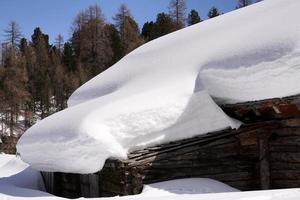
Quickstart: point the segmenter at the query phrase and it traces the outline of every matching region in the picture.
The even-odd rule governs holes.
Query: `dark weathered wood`
[[[300,168],[300,162],[298,163],[282,162],[272,162],[271,165],[271,172],[273,172],[272,170],[276,171],[277,170],[283,170],[287,171],[292,170],[299,170]]]
[[[265,190],[270,188],[270,172],[269,153],[269,139],[271,135],[270,131],[268,130],[266,130],[266,132],[259,134],[259,151],[260,169],[260,177],[261,189],[263,189]]]
[[[300,153],[296,152],[272,152],[270,155],[270,157],[271,161],[284,162],[296,163],[300,163]]]
[[[233,104],[221,105],[222,109],[230,116],[245,122],[251,123],[259,121],[263,121],[279,119],[300,118],[300,99],[299,95],[292,96],[283,98],[276,98],[264,100],[248,102]]]

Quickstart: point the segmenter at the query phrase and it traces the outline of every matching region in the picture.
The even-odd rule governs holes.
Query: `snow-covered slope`
[[[300,93],[300,29],[299,16],[300,1],[292,0],[266,0],[255,5],[244,8],[181,30],[148,43],[134,51],[112,67],[85,84],[74,93],[69,100],[69,108],[45,119],[28,130],[21,138],[17,147],[23,160],[39,170],[81,173],[92,173],[101,169],[106,159],[110,157],[125,158],[128,151],[150,145],[186,138],[229,127],[238,128],[241,123],[228,117],[218,106],[215,102],[237,102],[285,96]]]
[[[0,200],[3,196],[26,197],[47,196],[51,196],[41,190],[45,190],[42,178],[40,173],[30,167],[25,163],[15,156],[3,154],[0,154]]]

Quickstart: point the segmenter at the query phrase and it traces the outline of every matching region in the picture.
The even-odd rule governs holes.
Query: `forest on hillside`
[[[202,21],[198,12],[193,9],[188,12],[185,0],[170,0],[168,13],[158,13],[156,19],[145,23],[140,30],[139,26],[127,6],[123,3],[113,18],[114,22],[113,25],[106,20],[99,5],[92,5],[76,15],[71,26],[72,33],[70,38],[65,41],[61,35],[57,36],[54,44],[49,44],[49,36],[38,27],[35,28],[30,39],[22,37],[21,29],[16,21],[11,21],[3,32],[6,40],[1,42],[0,57],[0,135],[13,135],[17,136],[21,134],[38,120],[42,119],[67,107],[67,101],[70,95],[80,86],[95,76],[104,71],[136,48],[145,43],[167,34]],[[218,17],[221,14],[217,7],[212,7],[208,12],[208,18]],[[244,7],[254,3],[249,0],[239,0],[236,8]]]

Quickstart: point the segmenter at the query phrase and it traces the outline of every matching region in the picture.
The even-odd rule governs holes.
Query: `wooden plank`
[[[295,169],[297,170],[273,170],[271,171],[273,180],[283,180],[281,179],[288,180],[300,180],[300,169]]]
[[[273,139],[270,141],[270,145],[274,146],[278,145],[293,146],[299,146],[300,148],[300,136],[287,136],[285,137],[277,137]]]
[[[260,168],[260,177],[261,189],[266,190],[270,188],[270,172],[269,153],[269,139],[271,135],[270,131],[265,133],[259,135],[259,150]]]
[[[300,153],[294,152],[296,153],[292,152],[271,152],[270,157],[271,161],[274,162],[272,161],[279,162],[285,162],[296,163],[300,163]]]
[[[202,146],[224,138],[228,138],[231,136],[250,131],[267,126],[269,126],[269,124],[265,124],[257,123],[259,124],[254,124],[250,126],[245,126],[241,128],[238,130],[228,130],[212,133],[207,134],[200,137],[200,136],[195,138],[197,139],[187,140],[182,140],[182,142],[177,145],[171,147],[161,148],[163,149],[155,152],[150,152],[143,154],[139,154],[139,151],[136,151],[131,154],[136,155],[138,154],[140,156],[131,156],[131,158],[132,159],[124,161],[129,165],[127,166],[133,166],[138,165],[141,163],[145,163],[153,161],[156,157],[156,160],[159,154],[159,159],[163,159],[168,156],[170,152],[174,152],[174,153],[181,149],[184,151],[179,153],[188,153],[197,149],[196,145],[200,145]]]
[[[300,180],[287,180],[281,179],[283,180],[273,180],[272,183],[272,188],[275,189],[293,188],[299,188],[300,186]]]
[[[298,145],[287,145],[281,144],[283,145],[272,145],[270,148],[270,152],[274,152],[275,154],[275,152],[280,153],[280,152],[285,153],[300,153],[300,146]]]
[[[300,168],[300,163],[296,163],[284,162],[271,162],[271,173],[273,169],[274,170],[299,170]]]
[[[281,127],[277,129],[273,129],[272,131],[274,134],[275,135],[279,137],[284,136],[300,136],[300,126],[296,126],[298,127]],[[284,123],[284,121],[280,122],[283,123]],[[300,120],[299,121],[300,123]]]

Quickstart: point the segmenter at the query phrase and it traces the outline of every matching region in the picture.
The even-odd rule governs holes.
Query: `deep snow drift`
[[[106,159],[110,157],[125,158],[128,151],[142,147],[190,137],[231,127],[237,129],[241,123],[228,117],[218,106],[215,102],[238,102],[293,95],[300,93],[300,29],[299,16],[300,1],[290,0],[267,0],[262,2],[201,23],[176,32],[148,43],[134,51],[112,67],[85,84],[74,93],[69,100],[69,108],[45,119],[38,123],[27,131],[20,140],[17,147],[22,159],[37,169],[45,171],[55,171],[79,173],[92,173],[101,169]]]
[[[30,167],[25,163],[15,156],[12,155],[0,154],[0,200],[4,195],[11,196],[28,197],[45,196],[50,196],[50,194],[43,192],[44,186],[42,178],[40,173]]]

